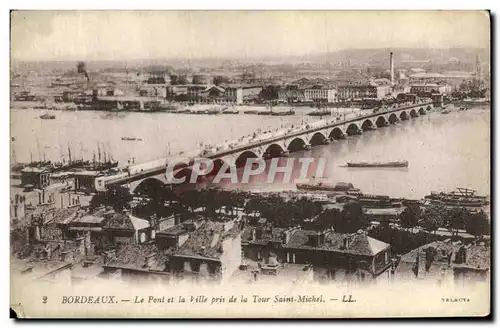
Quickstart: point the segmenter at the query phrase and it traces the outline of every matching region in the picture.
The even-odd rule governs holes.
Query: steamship
[[[375,168],[379,168],[404,167],[408,167],[409,164],[408,161],[392,161],[390,162],[349,162],[347,163],[347,167],[355,167],[359,168],[364,167],[371,168],[369,167]]]

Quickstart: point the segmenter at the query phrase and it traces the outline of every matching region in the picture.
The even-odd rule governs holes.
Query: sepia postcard
[[[18,318],[362,318],[487,317],[491,311],[491,211],[490,150],[491,102],[490,13],[486,11],[41,11],[12,10],[11,15],[10,116],[10,306]]]

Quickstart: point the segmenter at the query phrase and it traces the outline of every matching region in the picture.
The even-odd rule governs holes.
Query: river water
[[[481,194],[490,194],[490,112],[488,108],[476,108],[471,110],[443,115],[437,112],[382,128],[343,140],[336,141],[329,145],[315,147],[310,151],[295,153],[291,155],[328,159],[325,174],[332,182],[351,182],[364,192],[382,194],[398,197],[419,198],[435,190],[450,190],[461,186],[475,189]],[[133,157],[136,163],[163,157],[168,154],[198,148],[200,143],[215,144],[252,134],[259,129],[275,129],[285,125],[298,124],[304,120],[314,121],[318,118],[301,115],[280,117],[253,115],[196,115],[157,113],[117,113],[86,111],[54,111],[56,120],[42,120],[38,117],[46,111],[30,109],[11,109],[11,125],[12,147],[15,151],[15,159],[21,163],[45,157],[55,162],[68,157],[68,145],[70,145],[73,158],[92,159],[93,152],[97,152],[97,145],[121,163],[125,163]],[[387,161],[392,160],[409,160],[409,167],[405,169],[369,169],[340,167],[349,161]],[[272,185],[256,183],[245,188],[263,190],[274,190],[293,189],[295,185],[276,182]],[[121,137],[137,137],[143,141],[124,141]]]

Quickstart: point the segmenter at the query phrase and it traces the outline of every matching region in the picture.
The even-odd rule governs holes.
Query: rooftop
[[[436,241],[422,246],[402,256],[401,261],[408,263],[412,263],[416,262],[417,254],[421,253],[420,260],[425,262],[425,256],[421,256],[426,249],[434,249],[438,255],[443,254],[443,256],[438,256],[434,257],[434,263],[448,263],[448,256],[451,255],[453,260],[455,255],[462,246],[466,249],[466,262],[458,265],[452,262],[452,266],[463,266],[476,269],[481,269],[485,270],[490,268],[490,247],[482,245],[477,245],[471,244],[465,245],[459,242],[451,242],[450,238],[445,241]]]
[[[326,232],[324,245],[316,246],[311,245],[309,236],[317,235],[317,231],[305,230],[298,230],[293,233],[285,247],[308,249],[321,249],[325,250],[352,254],[373,256],[390,247],[390,245],[381,241],[375,239],[368,236],[363,233],[347,234],[343,234],[332,232]],[[344,247],[344,241],[347,237],[349,241],[347,248]]]
[[[111,266],[134,269],[164,271],[167,258],[165,254],[158,250],[155,244],[151,243],[152,244],[141,244],[137,245],[133,244],[124,244],[117,249],[114,257],[104,264],[106,266]],[[148,263],[148,258],[149,260],[149,266]]]
[[[175,236],[180,235],[187,233],[187,231],[184,227],[184,225],[180,224],[181,225],[176,225],[166,229],[159,232],[157,233],[160,234],[167,235],[171,235]]]
[[[201,257],[218,259],[222,254],[222,241],[226,239],[235,237],[240,231],[239,225],[236,223],[228,229],[225,229],[225,223],[209,221],[204,221],[199,228],[191,233],[189,237],[178,250],[174,255],[185,256],[199,256]]]

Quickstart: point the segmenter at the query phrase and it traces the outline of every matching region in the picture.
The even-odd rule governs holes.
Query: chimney
[[[104,263],[108,263],[112,260],[115,259],[116,253],[114,249],[113,250],[105,251],[104,254]]]
[[[145,264],[146,268],[152,268],[154,263],[154,258],[156,254],[151,254],[145,257]]]
[[[346,236],[345,238],[344,236],[343,243],[343,247],[346,251],[349,247],[349,243],[350,241],[348,236]]]
[[[391,87],[394,87],[394,65],[393,52],[390,52],[390,81]]]
[[[455,263],[459,264],[463,264],[467,262],[467,249],[463,246],[462,245],[456,253],[455,258]]]
[[[254,232],[255,230],[255,239],[253,240],[257,240],[262,238],[263,230],[264,229],[260,226],[256,227],[255,226]]]
[[[297,229],[298,228],[291,228],[287,230],[283,233],[283,235],[282,240],[283,244],[288,244],[292,235]]]

